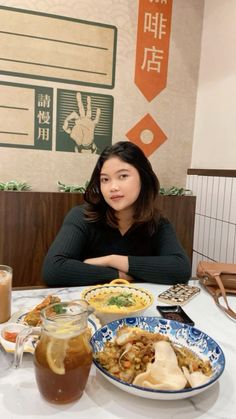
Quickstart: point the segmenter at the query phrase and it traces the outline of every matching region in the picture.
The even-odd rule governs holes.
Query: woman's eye
[[[108,180],[108,178],[101,178],[100,181],[102,183],[106,183]]]
[[[121,176],[120,174],[120,179],[124,179],[128,177],[128,175],[126,174],[122,174]]]

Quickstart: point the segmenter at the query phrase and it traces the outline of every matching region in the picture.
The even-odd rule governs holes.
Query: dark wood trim
[[[12,287],[12,291],[25,290],[30,290],[28,289],[32,290],[45,289],[49,288],[45,285],[41,285],[35,286],[36,285],[32,285],[30,286]]]
[[[232,169],[198,169],[190,168],[187,170],[187,174],[190,175],[208,176],[219,177],[232,177],[232,178],[236,177],[236,170]]]

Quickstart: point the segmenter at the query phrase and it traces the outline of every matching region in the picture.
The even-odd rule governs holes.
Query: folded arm
[[[89,259],[85,260],[86,263],[101,266],[113,268],[119,270],[119,277],[132,280],[134,278],[141,281],[166,284],[174,284],[179,282],[183,283],[189,280],[191,273],[191,268],[189,260],[184,250],[178,241],[174,229],[170,223],[163,223],[160,227],[152,239],[153,249],[155,249],[156,255],[150,256],[126,256],[114,254],[102,257]]]
[[[133,277],[127,273],[129,269],[128,256],[116,255],[108,255],[106,256],[101,257],[86,259],[84,262],[88,264],[99,266],[110,267],[115,269],[118,270],[119,274],[119,278],[125,279],[129,281],[133,281]]]
[[[118,270],[107,266],[90,264],[85,263],[83,255],[85,250],[88,246],[88,234],[86,228],[86,224],[82,218],[81,211],[74,207],[67,215],[63,224],[54,241],[50,247],[44,261],[42,271],[43,279],[48,286],[72,286],[97,284],[106,282],[119,277],[119,273]]]
[[[128,274],[133,276],[140,280],[143,278],[148,282],[164,284],[169,284],[184,283],[188,281],[191,275],[191,264],[183,248],[178,240],[174,229],[170,223],[162,223],[157,232],[152,238],[152,244],[157,255],[140,257],[138,256],[129,256],[129,267]]]
[[[87,223],[84,219],[81,211],[77,208],[73,208],[66,217],[65,221],[56,238],[50,248],[43,264],[43,277],[47,285],[52,286],[67,286],[86,285],[103,283],[116,278],[132,279],[149,282],[167,284],[174,284],[180,282],[187,282],[191,274],[191,267],[185,252],[177,239],[174,229],[170,223],[161,223],[153,236],[149,238],[145,236],[141,237],[139,233],[132,238],[126,240],[130,243],[126,249],[123,244],[119,245],[120,238],[116,239],[111,238],[111,233],[107,233],[106,239],[103,239],[103,231],[99,232],[93,229],[92,223]],[[114,243],[118,254],[108,254],[111,249],[110,243]],[[148,241],[148,250],[150,247],[150,254],[142,256],[145,252],[148,253],[145,240]],[[95,257],[99,252],[101,256]],[[139,242],[141,247],[138,250]],[[94,257],[88,257],[93,254]]]

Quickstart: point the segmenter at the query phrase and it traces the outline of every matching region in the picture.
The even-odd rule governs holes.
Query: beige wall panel
[[[163,186],[175,185],[180,186],[185,186],[187,169],[190,165],[192,148],[199,63],[204,0],[174,0],[173,4],[167,87],[149,103],[134,84],[135,55],[138,5],[138,0],[126,1],[100,0],[96,2],[89,0],[46,1],[6,0],[0,4],[9,6],[107,24],[116,26],[118,30],[115,85],[113,89],[73,85],[56,82],[33,80],[24,78],[0,75],[0,80],[15,83],[30,84],[54,88],[54,128],[56,112],[56,89],[70,89],[76,91],[87,91],[114,96],[113,142],[122,139],[126,139],[125,134],[142,118],[149,113],[168,138],[149,158]],[[0,181],[15,179],[27,182],[31,185],[33,190],[48,191],[57,191],[57,180],[66,183],[83,185],[90,176],[98,155],[82,155],[78,153],[55,152],[55,128],[52,151],[42,151],[14,148],[0,147],[1,158],[0,173]]]

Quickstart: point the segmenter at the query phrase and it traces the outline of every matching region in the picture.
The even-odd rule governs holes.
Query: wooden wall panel
[[[36,285],[43,284],[41,273],[42,262],[47,250],[57,233],[67,212],[72,207],[82,202],[82,195],[70,193],[23,192],[0,192],[0,262],[13,267],[13,286]]]
[[[162,194],[159,198],[159,207],[162,211],[164,215],[166,215],[173,225],[175,229],[178,238],[189,257],[192,263],[193,242],[194,230],[195,216],[196,196],[162,196]]]
[[[13,267],[13,286],[17,287],[43,284],[41,273],[42,262],[47,251],[58,231],[69,209],[83,202],[83,196],[77,193],[49,192],[14,192],[0,191],[0,264],[5,264]],[[194,222],[195,204],[195,197],[160,196],[160,207],[173,223],[180,241],[191,259],[192,255]]]

